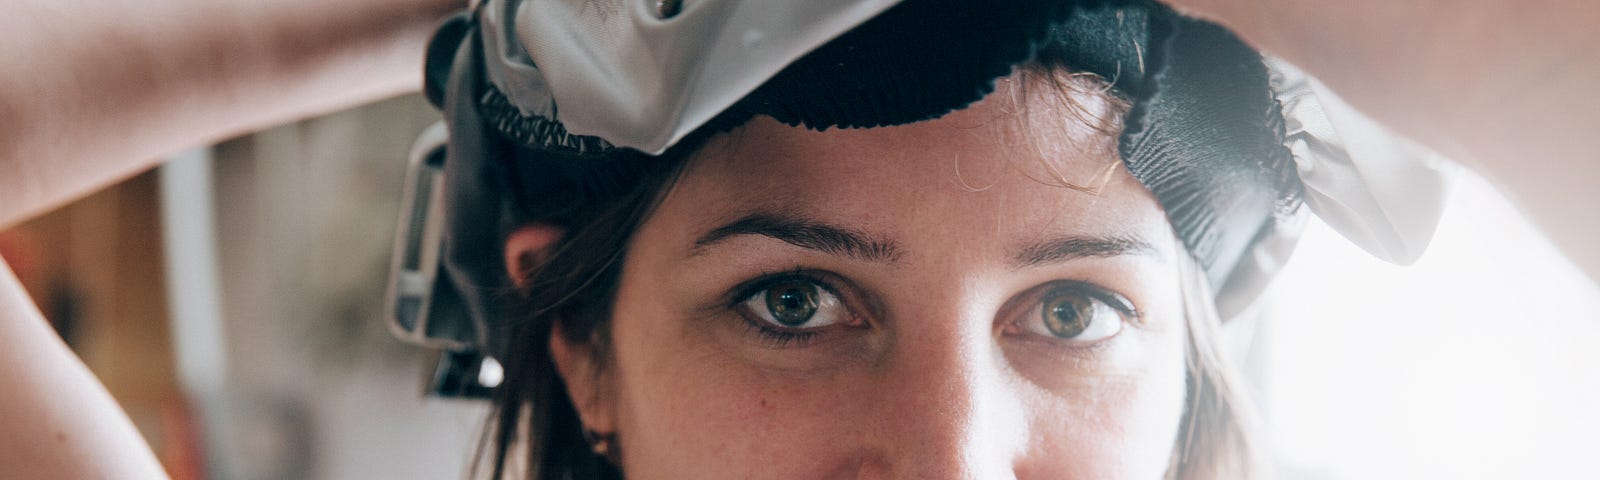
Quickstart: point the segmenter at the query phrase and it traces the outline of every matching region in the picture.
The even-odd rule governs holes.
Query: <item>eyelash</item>
[[[1126,316],[1131,324],[1138,324],[1144,314],[1134,306],[1132,301],[1122,295],[1088,282],[1073,280],[1057,280],[1046,284],[1030,297],[1034,301],[1038,301],[1051,294],[1067,290],[1076,290],[1099,300]]]
[[[802,347],[810,345],[820,333],[816,332],[790,332],[759,325],[752,321],[746,320],[748,333],[757,337],[764,347],[779,349],[794,347]]]
[[[805,347],[815,341],[822,332],[818,331],[788,330],[772,327],[761,321],[749,318],[740,308],[741,303],[764,290],[782,282],[799,280],[811,283],[833,295],[842,299],[846,298],[823,273],[798,268],[790,271],[764,274],[744,283],[732,290],[734,292],[727,304],[727,308],[733,311],[746,325],[746,331],[758,339],[764,347],[777,349]]]
[[[823,331],[787,330],[770,326],[767,322],[749,318],[740,307],[743,302],[766,289],[782,282],[799,280],[811,283],[844,301],[853,314],[855,309],[829,274],[800,268],[787,271],[762,274],[732,289],[732,294],[726,304],[726,308],[733,311],[745,325],[746,333],[756,338],[764,347],[777,349],[806,347],[817,340]],[[1074,280],[1057,280],[1038,286],[1032,292],[1019,297],[1025,300],[1023,308],[1034,308],[1048,295],[1066,289],[1075,289],[1105,303],[1122,315],[1127,326],[1139,326],[1143,324],[1144,313],[1135,306],[1132,301],[1120,294],[1091,283]],[[1072,347],[1086,353],[1100,350],[1106,347],[1110,342],[1102,342]],[[1016,318],[1015,310],[1007,309],[1007,318]],[[1013,327],[1008,323],[1007,328]]]
[[[1029,318],[1030,310],[1036,309],[1045,298],[1062,291],[1075,290],[1103,302],[1121,315],[1125,327],[1139,327],[1144,325],[1144,312],[1137,308],[1132,301],[1120,294],[1092,283],[1075,280],[1056,280],[1037,286],[1030,292],[1019,297],[1021,305],[1005,308],[1007,323],[1003,329],[1022,328],[1016,323]],[[1085,344],[1071,345],[1071,349],[1083,355],[1094,355],[1111,346],[1116,336],[1100,341]]]

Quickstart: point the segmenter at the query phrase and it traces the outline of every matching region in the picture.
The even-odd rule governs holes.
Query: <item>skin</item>
[[[0,451],[0,478],[165,478],[165,473],[131,422],[83,364],[50,329],[44,318],[25,295],[8,295],[4,293],[22,291],[20,283],[8,268],[0,262],[0,341],[11,339],[32,339],[28,342],[6,342],[0,349],[0,365],[27,367],[23,368],[0,368]]]
[[[41,0],[11,0],[0,25],[0,121],[0,229],[155,166],[165,155],[290,121],[331,112],[421,88],[420,65],[426,41],[443,17],[467,6],[467,0],[355,0],[335,2],[312,0],[106,0],[84,5]]]
[[[463,2],[443,0],[356,0],[343,2],[222,0],[102,1],[89,6],[40,0],[10,1],[0,23],[0,229],[155,165],[157,157],[204,142],[418,88],[416,62],[432,24]],[[1590,276],[1600,276],[1600,224],[1572,214],[1574,205],[1600,205],[1600,160],[1589,143],[1600,112],[1600,68],[1593,45],[1600,45],[1600,3],[1562,0],[1482,0],[1469,5],[1440,1],[1178,0],[1170,3],[1227,24],[1253,43],[1308,70],[1373,118],[1474,167],[1499,183]],[[18,284],[0,281],[0,350],[34,361],[0,363],[0,478],[156,478],[146,447],[94,378],[82,369],[36,370],[40,358],[71,359],[71,353],[54,339]],[[42,440],[60,434],[81,448],[60,448]]]
[[[1172,6],[1225,25],[1255,46],[1302,67],[1359,110],[1386,126],[1469,167],[1496,184],[1509,199],[1529,215],[1564,253],[1593,279],[1600,281],[1600,223],[1594,215],[1573,216],[1574,207],[1600,204],[1600,153],[1590,142],[1600,120],[1600,30],[1600,2],[1576,0],[1418,0],[1396,1],[1257,0],[1172,0]]]
[[[707,145],[632,240],[616,302],[609,353],[552,338],[552,353],[587,426],[617,435],[621,464],[630,478],[1160,478],[1167,468],[1185,397],[1184,323],[1176,266],[1180,251],[1162,212],[1148,190],[1119,167],[1097,196],[1044,181],[1052,167],[1069,179],[1088,179],[1121,162],[1081,124],[1031,120],[1068,115],[1044,101],[1019,110],[1009,81],[997,93],[965,110],[931,121],[890,128],[814,132],[762,118]],[[751,329],[750,309],[740,310],[741,284],[764,275],[798,270],[828,272],[851,320],[816,329],[810,340],[775,342]],[[1088,282],[1125,297],[1140,312],[1115,335],[1094,343],[1058,339],[1041,327],[1040,287],[1060,281]],[[706,244],[707,233],[754,212],[774,212],[844,229],[894,248],[895,254],[866,258],[808,248],[758,233],[735,234]],[[1145,245],[1136,250],[1019,265],[1018,256],[1027,247],[1071,237],[1133,239]],[[532,253],[525,250],[549,230],[531,228],[514,236],[508,259]]]
[[[337,2],[314,0],[107,0],[86,4],[33,0],[11,0],[0,21],[0,230],[156,165],[164,155],[250,131],[419,89],[421,52],[432,30],[449,12],[467,6],[465,0],[356,0]],[[166,477],[150,449],[106,390],[55,335],[6,266],[0,260],[0,478],[141,479]]]

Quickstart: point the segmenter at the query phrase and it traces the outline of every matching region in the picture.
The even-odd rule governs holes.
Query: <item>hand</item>
[[[1600,215],[1572,215],[1572,211],[1600,204],[1600,150],[1591,146],[1593,133],[1600,125],[1600,27],[1600,2],[1577,0],[1485,0],[1470,2],[1435,0],[1164,0],[1177,8],[1227,25],[1256,46],[1301,67],[1373,119],[1475,169],[1495,183],[1538,222],[1545,231],[1592,279],[1600,276]]]

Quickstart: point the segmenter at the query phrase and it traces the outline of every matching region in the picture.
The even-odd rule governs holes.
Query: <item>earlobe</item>
[[[557,370],[568,390],[568,394],[586,429],[605,434],[615,433],[614,417],[604,384],[603,374],[599,371],[589,343],[575,343],[567,339],[559,322],[554,322],[549,340],[549,350]]]
[[[506,237],[505,244],[505,253],[506,270],[511,278],[520,287],[542,261],[546,260],[564,232],[558,227],[547,224],[528,224],[517,228]]]

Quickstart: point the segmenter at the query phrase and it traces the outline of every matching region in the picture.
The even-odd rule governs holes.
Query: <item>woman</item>
[[[532,441],[500,445],[496,455],[524,455],[519,446],[534,447],[541,479],[610,462],[632,478],[991,478],[1009,475],[1038,478],[1232,478],[1248,453],[1212,335],[1216,319],[1203,279],[1148,191],[1121,168],[1095,193],[1066,188],[1051,176],[1092,179],[1113,157],[1105,134],[1076,121],[1070,130],[1086,142],[1073,145],[1044,117],[1073,118],[1070,110],[1040,101],[1031,120],[1018,116],[1020,77],[972,107],[934,121],[878,130],[813,132],[761,118],[733,133],[713,138],[695,155],[657,174],[677,180],[609,207],[631,212],[656,202],[636,228],[628,216],[565,230],[631,231],[617,272],[600,273],[619,252],[604,239],[586,235],[545,247],[552,230],[535,225],[516,231],[508,242],[508,266],[534,296],[526,324],[514,334],[505,395],[498,401],[504,432],[531,414]],[[1069,163],[1004,140],[1049,134],[1042,147],[1074,156]],[[1036,91],[1028,95],[1096,101],[1097,91],[1080,85],[1073,92]],[[813,168],[824,159],[836,168]]]
[[[428,75],[453,131],[446,166],[449,221],[443,274],[478,312],[478,337],[462,339],[507,364],[488,463],[494,477],[581,478],[1235,478],[1249,473],[1250,457],[1239,410],[1212,332],[1219,322],[1207,276],[1226,281],[1258,231],[1270,231],[1297,194],[1260,57],[1220,30],[1146,6],[1064,9],[1050,3],[1012,10],[915,0],[897,5],[808,53],[658,156],[608,146],[622,135],[591,139],[564,133],[574,124],[526,113],[528,90],[495,73],[556,70],[561,58],[535,49],[541,31],[511,20],[514,2],[489,2],[456,42],[446,27],[429,63],[456,67]],[[495,278],[515,280],[528,301],[507,307]],[[496,32],[514,32],[533,59],[519,64]],[[1129,108],[1138,108],[1145,130],[1122,135]],[[1170,133],[1220,118],[1235,123],[1193,134]],[[949,53],[922,63],[905,45]],[[564,79],[545,75],[560,112]],[[1169,25],[1178,47],[1152,46]],[[498,248],[506,255],[485,266],[478,256]],[[1146,66],[1142,53],[1167,59]],[[472,31],[485,31],[481,54]]]
[[[691,139],[663,158],[622,168],[633,181],[601,212],[613,215],[581,226],[541,218],[505,234],[506,273],[524,278],[536,319],[508,327],[523,356],[507,356],[513,375],[498,434],[502,440],[520,438],[519,401],[542,397],[556,404],[532,407],[537,429],[527,437],[540,465],[619,464],[632,476],[699,472],[749,476],[784,475],[994,476],[1014,467],[1018,476],[1202,474],[1228,453],[1196,454],[1190,433],[1207,434],[1198,445],[1229,445],[1225,420],[1203,428],[1184,409],[1207,397],[1207,374],[1187,372],[1182,360],[1204,355],[1208,308],[1204,266],[1189,265],[1198,244],[1166,217],[1174,210],[1128,169],[1114,168],[1111,134],[1087,126],[1121,115],[1118,98],[1067,80],[1065,92],[1040,87],[1061,72],[1046,68],[1044,74],[1010,76],[979,103],[933,120],[877,130],[810,133],[761,118],[738,122],[732,134]],[[97,470],[116,476],[151,470],[134,462],[5,462],[49,477]],[[586,288],[542,289],[550,282],[589,281],[584,269],[619,267]],[[96,457],[81,453],[117,451],[110,442],[48,452],[46,458]],[[818,156],[839,159],[841,169],[793,168]],[[570,396],[525,391],[562,379]],[[706,211],[707,198],[760,211]],[[7,218],[40,208],[36,200],[8,205]],[[597,247],[581,239],[616,228],[601,238],[628,244]],[[541,377],[539,347],[548,345],[554,366]],[[33,338],[36,332],[8,327],[5,338]],[[924,166],[947,155],[950,167],[943,173]],[[620,264],[595,261],[627,249]],[[97,428],[70,424],[60,431],[95,432]],[[580,444],[571,435],[587,430],[594,441]],[[25,396],[19,411],[60,411],[30,406]],[[80,188],[47,189],[49,199]],[[580,293],[572,298],[540,299],[551,293]],[[708,273],[683,279],[672,274],[685,270]],[[7,385],[30,384],[24,371]],[[26,423],[10,438],[31,437]],[[851,213],[812,219],[817,212]],[[561,416],[563,398],[575,406]],[[1048,125],[1073,118],[1077,126]]]

